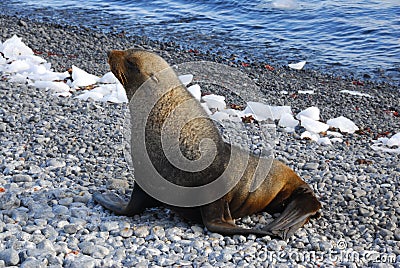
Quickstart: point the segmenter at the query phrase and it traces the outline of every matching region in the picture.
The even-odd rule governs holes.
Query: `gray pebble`
[[[47,267],[46,262],[46,261],[43,262],[33,257],[28,257],[28,258],[24,260],[25,261],[21,264],[20,268],[42,268]]]
[[[103,232],[107,232],[119,229],[119,223],[114,221],[109,221],[101,223],[100,228],[101,231]]]
[[[161,239],[165,237],[165,231],[163,227],[161,226],[155,226],[151,228],[151,234],[155,235],[158,239]]]
[[[204,228],[197,225],[192,225],[194,226],[191,226],[192,231],[196,234],[202,234],[204,232]]]
[[[69,211],[68,207],[60,205],[55,205],[53,208],[53,213],[59,216],[66,215],[70,214],[69,213]]]
[[[333,181],[334,180],[338,182],[345,182],[347,179],[348,178],[344,175],[336,175],[333,177]]]
[[[133,234],[133,230],[130,228],[126,227],[122,229],[121,228],[120,234],[119,232],[120,236],[121,236],[125,238],[131,237]]]
[[[70,204],[73,202],[73,198],[71,197],[67,197],[62,199],[61,199],[58,201],[59,205],[66,206],[72,205]]]
[[[318,163],[308,162],[310,163],[306,163],[303,167],[303,169],[308,170],[317,170],[319,166],[319,164]]]
[[[88,191],[83,191],[77,195],[74,195],[73,197],[73,201],[76,202],[87,203],[92,198]]]
[[[66,165],[65,161],[60,160],[56,159],[51,159],[46,162],[46,166],[49,167],[52,171],[52,169],[61,168],[65,166],[66,166]]]
[[[2,122],[0,122],[0,132],[6,132],[7,128],[7,124]]]
[[[20,261],[19,255],[17,251],[11,248],[7,249],[0,251],[0,260],[3,260],[6,266],[13,266],[17,265]]]
[[[91,254],[92,257],[98,259],[102,259],[110,253],[110,250],[107,248],[103,246],[99,245],[95,245],[94,247],[94,251]]]
[[[4,192],[6,193],[0,193],[0,209],[3,210],[7,210],[12,208],[19,207],[20,203],[20,201],[17,197],[16,194],[8,191]]]
[[[68,233],[69,234],[75,234],[78,230],[79,229],[77,225],[75,224],[68,224],[63,227],[64,232]]]
[[[129,188],[129,184],[126,180],[118,179],[109,179],[111,180],[107,181],[107,188],[110,189],[117,189],[117,190],[121,189],[125,189]]]
[[[18,174],[19,175],[14,175],[11,180],[11,181],[16,182],[32,182],[33,180],[33,178],[32,177],[28,175]]]
[[[20,19],[18,22],[18,25],[24,27],[28,27],[28,24],[24,21]]]
[[[66,260],[65,265],[71,268],[93,268],[100,265],[99,264],[98,261],[92,257],[86,255],[82,255],[77,257],[72,260],[67,261]]]
[[[147,226],[140,226],[136,228],[135,227],[134,232],[135,236],[142,238],[144,238],[150,234],[149,227]]]
[[[32,175],[34,174],[38,174],[38,173],[42,172],[42,170],[39,166],[35,165],[31,165],[29,168],[28,174]]]

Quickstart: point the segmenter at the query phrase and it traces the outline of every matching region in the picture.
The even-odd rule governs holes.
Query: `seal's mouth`
[[[107,53],[108,58],[108,62],[111,71],[121,83],[124,87],[127,85],[127,78],[125,74],[125,65],[124,63],[125,59],[124,55],[124,51],[112,50],[108,52]]]

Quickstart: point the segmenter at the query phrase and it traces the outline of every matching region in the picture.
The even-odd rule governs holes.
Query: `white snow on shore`
[[[367,97],[374,97],[369,94],[356,91],[346,90],[342,90],[339,92],[344,93],[356,96]]]
[[[384,137],[383,137],[376,139],[378,140],[373,140],[373,143],[375,143],[371,146],[373,150],[380,151],[388,152],[393,153],[400,153],[400,132],[395,134],[390,138]]]

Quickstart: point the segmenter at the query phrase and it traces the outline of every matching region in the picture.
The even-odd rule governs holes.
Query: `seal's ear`
[[[157,77],[154,73],[150,73],[149,75],[152,80],[157,83],[159,83],[159,79]]]

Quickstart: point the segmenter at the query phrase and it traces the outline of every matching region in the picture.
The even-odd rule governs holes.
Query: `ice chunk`
[[[100,78],[94,75],[90,74],[83,70],[73,65],[72,68],[72,74],[73,84],[72,82],[73,87],[83,87],[95,84]]]
[[[16,74],[12,76],[11,77],[9,81],[12,82],[22,84],[26,83],[28,80],[27,76],[25,75],[20,74]]]
[[[271,109],[272,115],[272,119],[276,120],[280,120],[283,114],[292,114],[291,107],[289,106],[269,106],[270,111]]]
[[[31,68],[31,64],[25,60],[17,60],[12,62],[7,66],[6,71],[9,73],[22,73],[23,71],[27,71]]]
[[[276,0],[272,2],[272,6],[275,8],[282,9],[294,9],[298,7],[298,2],[297,4],[296,0]]]
[[[208,115],[211,115],[212,113],[208,107],[207,103],[201,103],[201,105]]]
[[[105,96],[111,94],[114,90],[118,90],[116,89],[117,85],[115,84],[103,84],[89,91],[94,92],[96,92],[104,95]]]
[[[193,79],[193,75],[191,74],[187,74],[185,75],[180,75],[179,78],[182,84],[186,86],[191,83]]]
[[[246,109],[243,111],[244,115],[250,115],[250,114],[254,115],[255,119],[259,121],[265,120],[268,119],[279,120],[283,114],[287,113],[291,114],[291,107],[289,106],[269,106],[265,104],[258,102],[248,102],[247,105]]]
[[[62,82],[43,81],[35,81],[33,84],[34,87],[41,89],[51,89],[55,91],[56,92],[69,92],[70,88],[66,83]]]
[[[112,72],[108,72],[102,76],[98,81],[98,83],[110,84],[117,83],[118,81],[118,80],[114,75]]]
[[[121,103],[128,103],[128,100],[125,89],[124,88],[121,83],[118,82],[116,85],[109,85],[109,88],[113,88],[112,92],[104,97],[102,101],[108,102]]]
[[[100,92],[98,92],[88,91],[84,93],[75,97],[77,99],[85,100],[85,101],[89,99],[90,98],[95,101],[99,101],[103,99],[104,97],[104,95]]]
[[[386,152],[391,153],[400,153],[400,132],[390,137],[392,138],[382,137],[377,139],[379,140],[374,140],[373,143],[374,143],[371,147],[373,150]]]
[[[330,145],[332,144],[331,140],[327,137],[320,137],[317,141],[318,144],[320,145],[327,146],[325,145]]]
[[[342,90],[339,92],[344,93],[346,93],[352,95],[364,97],[374,97],[371,95],[366,93],[362,93],[357,91],[346,90]]]
[[[210,119],[211,118],[213,119],[221,122],[223,120],[229,120],[229,115],[227,113],[216,111],[218,112],[213,113],[215,114],[210,115]]]
[[[299,70],[303,69],[303,68],[306,63],[306,61],[301,61],[301,62],[289,64],[288,66],[293,69]]]
[[[213,94],[212,94],[201,97],[203,98],[201,99],[206,102],[209,109],[216,109],[221,111],[222,110],[226,108],[225,98],[226,97]]]
[[[243,111],[245,115],[253,115],[256,120],[260,121],[268,119],[273,117],[270,107],[265,104],[258,102],[249,102],[248,101],[247,106],[244,111]]]
[[[392,136],[392,137],[388,139],[386,144],[388,147],[392,147],[395,146],[400,147],[400,132],[396,134]]]
[[[301,94],[314,94],[316,93],[312,90],[298,90],[298,93]]]
[[[306,109],[297,114],[296,117],[298,119],[300,119],[301,116],[304,116],[314,120],[320,120],[320,111],[318,107],[310,107]]]
[[[301,138],[304,139],[309,139],[313,141],[316,141],[317,142],[320,137],[319,134],[313,133],[308,131],[304,131],[301,135]]]
[[[119,100],[122,102],[126,102],[127,104],[129,100],[128,100],[125,89],[124,88],[121,83],[118,82],[117,85],[117,89],[116,89],[118,94]]]
[[[301,124],[307,131],[314,133],[318,133],[323,132],[328,130],[329,126],[329,125],[326,124],[309,118],[309,117],[304,116],[300,116]]]
[[[0,46],[0,50],[4,55],[5,58],[13,59],[17,59],[18,56],[25,55],[23,56],[30,55],[34,55],[34,54],[33,50],[23,43],[21,38],[20,38],[15,35],[14,36],[8,39]]]
[[[65,97],[70,97],[72,94],[69,92],[63,91],[65,92],[57,92],[52,95],[58,96]]]
[[[201,99],[201,89],[199,85],[198,84],[194,84],[196,85],[193,85],[187,88],[187,89],[196,99],[200,101]]]
[[[67,72],[62,73],[58,72],[55,72],[47,70],[45,72],[41,73],[31,73],[27,76],[31,79],[36,81],[37,80],[47,81],[62,80],[67,79],[65,78],[69,77],[69,73]]]
[[[286,130],[289,130],[294,129],[299,124],[298,120],[294,119],[293,115],[289,113],[283,113],[280,119],[278,124],[283,127],[289,128]]]
[[[233,109],[224,109],[222,112],[226,113],[231,116],[241,116],[243,115],[242,111],[237,110]]]
[[[334,118],[327,121],[327,124],[332,127],[337,128],[342,132],[351,133],[353,133],[359,129],[351,120],[343,116],[339,116],[341,117]]]
[[[336,138],[340,138],[344,136],[341,134],[341,133],[333,131],[327,131],[327,135],[330,136],[332,136]]]
[[[33,64],[37,65],[41,64],[46,63],[46,60],[38,56],[34,55],[22,55],[17,57],[18,60],[25,60]]]

